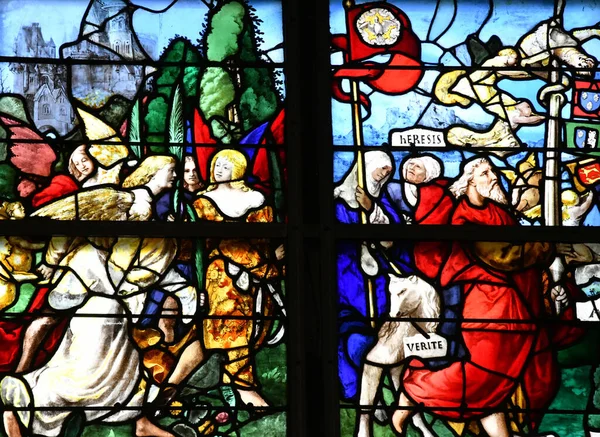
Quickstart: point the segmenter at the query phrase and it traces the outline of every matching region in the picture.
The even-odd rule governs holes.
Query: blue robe
[[[367,352],[376,341],[378,328],[389,313],[389,295],[387,289],[387,273],[395,272],[382,254],[383,249],[388,257],[404,274],[410,274],[414,271],[410,266],[410,249],[406,246],[401,247],[396,244],[387,250],[381,248],[371,251],[380,266],[378,275],[373,278],[375,329],[371,324],[368,305],[367,276],[362,272],[360,263],[361,241],[350,240],[339,242],[336,247],[337,263],[338,307],[338,370],[343,400],[356,400],[361,376],[361,367]],[[352,209],[341,199],[337,199],[335,204],[336,218],[339,223],[360,223],[360,211]],[[377,202],[389,218],[391,223],[402,223],[402,218],[394,208],[391,200],[385,191]]]
[[[156,216],[159,221],[167,221],[168,215],[178,216],[175,212],[173,201],[174,201],[174,191],[169,191],[158,198],[155,205],[156,211]],[[185,190],[180,191],[183,195],[181,206],[181,210],[179,211],[179,215],[184,215],[185,209],[184,202],[189,204],[193,203],[195,195]]]
[[[165,291],[155,288],[148,293],[142,313],[142,317],[139,322],[142,328],[154,327],[158,325],[158,320],[162,311],[162,307],[167,295]],[[175,216],[174,203],[173,205],[174,192],[170,191],[162,195],[157,201],[155,207],[158,220],[163,221],[167,221],[167,217],[171,215]],[[176,262],[176,268],[181,275],[186,279],[192,282],[193,273],[191,264],[188,263]],[[176,326],[176,332],[178,337],[182,336],[188,327],[184,324],[182,320],[178,319]],[[187,203],[192,203],[195,195],[183,189],[183,200]],[[184,203],[182,203],[180,214],[184,214]]]

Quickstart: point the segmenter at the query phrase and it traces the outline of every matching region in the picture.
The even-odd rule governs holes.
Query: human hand
[[[568,301],[568,295],[563,286],[559,285],[555,285],[551,291],[551,297],[555,305],[556,313],[558,316],[564,308],[568,306],[569,302]]]
[[[573,255],[575,252],[573,245],[574,244],[568,243],[557,243],[556,246],[556,250],[557,254],[568,256]]]
[[[584,244],[578,243],[556,243],[556,250],[557,254],[564,256],[567,263],[588,263],[594,261],[594,256],[590,248]]]
[[[281,244],[281,245],[277,247],[275,251],[275,255],[277,260],[280,261],[285,257],[285,248],[283,244]]]
[[[42,276],[45,280],[50,280],[54,272],[54,268],[51,267],[44,264],[41,264],[37,269],[37,270]]]
[[[175,220],[175,218],[173,214],[169,214],[167,217],[167,221],[172,222],[176,221]]]
[[[355,193],[355,197],[357,201],[366,211],[370,211],[372,207],[372,201],[368,194],[364,191],[364,189],[359,186],[357,186]]]

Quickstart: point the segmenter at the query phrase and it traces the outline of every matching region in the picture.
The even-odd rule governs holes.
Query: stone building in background
[[[156,52],[156,36],[139,35],[139,41],[135,36],[131,24],[131,12],[121,0],[95,0],[88,11],[81,39],[60,46],[60,58],[73,60],[70,66],[32,62],[13,62],[8,66],[13,75],[13,86],[11,92],[23,95],[27,102],[27,107],[35,125],[43,132],[53,128],[61,135],[65,135],[74,128],[77,121],[67,93],[67,71],[71,70],[70,94],[87,106],[95,108],[102,107],[112,95],[120,95],[130,100],[134,98],[147,73],[146,64]],[[23,58],[58,58],[57,48],[53,39],[45,41],[39,22],[26,26],[22,26],[14,41],[14,55]]]
[[[27,108],[35,125],[43,132],[53,128],[61,135],[68,133],[75,125],[74,113],[66,93],[67,80],[65,67],[57,64],[46,64],[31,62],[13,62],[8,66],[13,75],[13,83],[12,92],[23,95],[27,102]],[[15,57],[28,58],[57,58],[57,53],[55,44],[52,38],[46,42],[39,23],[33,23],[28,26],[22,26],[15,39],[13,48]]]

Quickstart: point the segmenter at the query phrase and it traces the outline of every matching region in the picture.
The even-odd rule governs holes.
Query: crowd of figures
[[[389,418],[393,428],[403,436],[410,420],[426,436],[436,435],[424,419],[424,412],[441,420],[458,435],[484,432],[493,437],[516,435],[537,435],[544,414],[557,394],[562,379],[556,352],[575,344],[587,334],[585,326],[575,320],[588,320],[593,309],[581,286],[581,267],[597,260],[597,244],[558,244],[542,242],[426,241],[409,244],[405,241],[345,241],[337,245],[338,285],[338,355],[341,398],[356,408],[355,435],[362,437],[373,435],[373,420],[383,424]],[[459,175],[452,179],[445,177],[442,160],[428,153],[409,155],[399,165],[400,183],[388,184],[396,166],[393,157],[385,151],[364,152],[364,187],[358,186],[358,166],[356,161],[334,190],[337,221],[344,223],[361,223],[361,213],[370,224],[455,225],[520,226],[514,208],[510,203],[492,160],[481,156],[463,161]],[[394,403],[388,406],[382,393],[387,376],[395,398]]]
[[[220,369],[222,384],[230,385],[241,403],[264,413],[270,405],[261,392],[255,366],[255,353],[263,346],[282,342],[284,323],[274,324],[274,318],[285,316],[281,284],[285,273],[283,246],[259,239],[179,239],[163,237],[54,237],[45,243],[17,237],[2,239],[2,304],[4,312],[19,300],[17,281],[29,281],[37,286],[23,317],[0,320],[0,369],[5,375],[0,384],[0,393],[4,407],[4,429],[10,437],[28,434],[58,436],[74,410],[83,411],[86,422],[97,421],[113,423],[135,421],[135,435],[170,436],[171,432],[156,423],[154,416],[177,398],[187,379],[217,350],[225,356]],[[273,210],[264,194],[246,184],[248,157],[239,150],[221,148],[210,158],[209,181],[200,178],[195,154],[169,155],[149,155],[135,161],[128,147],[118,142],[113,144],[77,146],[69,157],[68,174],[55,174],[49,185],[30,194],[30,205],[5,202],[2,206],[3,219],[20,219],[27,216],[74,220],[173,220],[235,222],[273,222]],[[102,126],[105,138],[117,135],[95,117],[81,111],[88,135]],[[42,262],[35,267],[35,254],[41,252]]]

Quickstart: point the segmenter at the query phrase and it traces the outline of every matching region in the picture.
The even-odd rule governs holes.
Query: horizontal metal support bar
[[[595,242],[600,242],[600,227],[557,227],[525,226],[496,226],[452,225],[404,225],[400,224],[382,225],[334,224],[331,230],[335,239],[358,239],[424,241],[524,241],[578,242],[588,243]]]
[[[204,222],[128,222],[106,221],[62,221],[38,219],[33,218],[20,220],[2,221],[0,227],[0,235],[11,236],[31,236],[40,237],[57,235],[74,236],[128,236],[157,237],[177,237],[181,238],[202,237],[234,238],[238,237],[257,238],[282,238],[286,236],[286,225],[275,223],[226,223]]]

